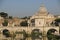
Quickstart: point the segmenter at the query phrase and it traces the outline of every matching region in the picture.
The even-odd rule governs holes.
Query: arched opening
[[[47,36],[48,40],[55,40],[56,38],[55,32],[57,32],[57,30],[55,29],[49,29],[47,33]]]
[[[10,33],[9,30],[5,29],[3,31],[3,35],[6,37],[10,37]]]
[[[26,40],[27,36],[27,34],[25,30],[21,31],[16,31],[15,33],[19,35],[20,37],[21,38],[17,37],[21,40]],[[17,38],[17,40],[18,40],[18,39]]]
[[[33,40],[37,39],[38,40],[38,39],[41,40],[42,40],[42,34],[39,29],[36,29],[32,30],[31,34],[32,40]]]

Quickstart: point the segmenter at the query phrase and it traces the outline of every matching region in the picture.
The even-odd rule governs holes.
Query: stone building
[[[51,26],[49,25],[53,22],[52,21],[56,20],[55,19],[54,15],[50,14],[44,6],[45,5],[42,5],[37,13],[31,17],[29,21],[31,22],[29,22],[30,26]]]
[[[24,20],[24,19],[17,18],[16,17],[12,19],[8,19],[8,27],[2,27],[2,26],[0,27],[0,35],[1,35],[0,38],[2,40],[2,39],[8,39],[6,37],[4,37],[3,32],[6,29],[9,30],[12,35],[14,35],[14,33],[16,33],[17,32],[18,34],[16,34],[16,40],[22,40],[19,37],[21,37],[22,39],[23,35],[22,34],[19,34],[22,31],[26,32],[27,34],[30,34],[28,36],[30,36],[28,38],[26,38],[26,40],[34,40],[34,39],[31,39],[31,37],[30,37],[32,35],[32,32],[35,32],[36,33],[36,32],[43,33],[40,35],[39,38],[37,38],[35,40],[49,40],[47,39],[47,35],[49,30],[52,30],[52,29],[57,30],[52,32],[52,34],[54,34],[57,35],[58,34],[59,35],[59,27],[53,26],[50,24],[57,18],[56,16],[52,15],[50,12],[48,12],[44,5],[41,5],[41,7],[39,8],[39,11],[35,13],[36,14],[30,17],[30,19],[27,20],[28,21],[28,26],[27,27],[21,27],[20,24],[22,21],[25,21],[26,19]],[[12,38],[10,37],[12,39]],[[1,22],[0,22],[1,23]],[[18,33],[19,32],[19,33]],[[42,35],[42,36],[41,35]],[[3,38],[4,37],[4,38]],[[34,38],[34,37],[33,38]]]

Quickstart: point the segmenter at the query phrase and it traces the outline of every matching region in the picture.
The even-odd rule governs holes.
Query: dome
[[[39,12],[47,12],[47,10],[44,5],[41,5],[39,9]]]
[[[47,15],[48,14],[47,10],[44,5],[41,5],[38,12],[37,11],[38,15]]]

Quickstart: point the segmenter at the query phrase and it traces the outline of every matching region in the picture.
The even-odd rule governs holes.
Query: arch
[[[5,29],[2,31],[4,33],[2,34],[6,36],[4,37],[10,37],[10,33],[9,30]]]
[[[32,32],[37,32],[42,33],[40,29],[33,29]]]
[[[60,26],[59,23],[60,25],[60,18],[56,18],[56,19],[52,21],[51,25],[58,26]]]
[[[57,32],[57,30],[55,29],[49,29],[47,33],[47,36],[48,40],[51,40],[55,38],[55,32]]]
[[[39,31],[39,29],[34,29],[31,31]]]
[[[54,29],[49,29],[47,33],[47,34],[51,32],[52,33],[53,33],[58,30]]]
[[[31,33],[32,40],[38,39],[42,40],[42,32],[40,32],[40,29],[33,29]]]
[[[18,36],[21,36],[22,38],[20,38],[20,40],[26,40],[27,37],[28,36],[25,30],[22,31],[16,31],[15,33],[17,34],[22,34]],[[22,35],[22,36],[21,36]]]

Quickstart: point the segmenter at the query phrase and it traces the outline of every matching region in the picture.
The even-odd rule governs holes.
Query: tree
[[[52,25],[59,26],[60,20],[60,18],[58,18],[54,20],[55,21],[50,24]]]
[[[27,21],[23,21],[19,24],[22,26],[28,26],[28,25]]]
[[[14,33],[19,34],[23,34],[23,38],[19,39],[22,40],[26,40],[26,39],[28,36],[26,32],[25,31],[24,29],[23,31],[19,31],[18,33],[17,31]]]
[[[26,16],[21,19],[27,19],[27,16]]]
[[[56,19],[55,18],[55,22],[56,24],[54,25],[59,26],[60,20],[60,18]]]
[[[39,29],[36,29],[32,30],[31,34],[32,40],[38,39],[42,39],[42,34],[43,33],[39,32]]]
[[[5,29],[3,31],[3,35],[7,36],[5,37],[10,37],[10,33],[9,30]]]
[[[14,40],[16,36],[16,33],[14,31],[11,35],[10,33],[11,40]]]
[[[23,40],[26,40],[27,36],[28,36],[26,32],[25,31],[24,29],[23,32],[23,37],[24,35]]]
[[[50,40],[54,39],[52,40],[56,39],[56,36],[53,34],[51,34],[56,32],[54,31],[58,31],[54,29],[50,29],[49,31],[48,29],[47,36],[48,40]]]
[[[8,20],[3,20],[5,21],[1,24],[4,26],[7,26],[8,24]]]
[[[26,16],[21,19],[30,19],[31,16]]]
[[[4,18],[7,18],[8,16],[8,14],[4,12],[0,12],[0,16]]]
[[[14,17],[10,16],[9,15],[9,19],[12,19]]]

